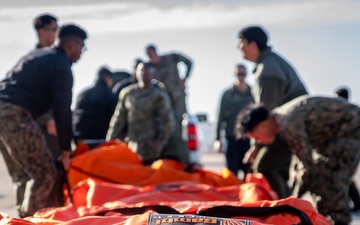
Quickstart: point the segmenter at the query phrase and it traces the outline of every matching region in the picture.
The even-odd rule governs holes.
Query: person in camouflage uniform
[[[186,104],[185,83],[190,74],[192,67],[192,61],[181,54],[175,53],[160,55],[158,55],[156,45],[151,44],[146,47],[146,53],[151,61],[156,67],[155,79],[163,83],[170,97],[175,119],[175,132],[173,132],[168,141],[164,147],[162,156],[168,158],[174,159],[186,164],[190,162],[189,159],[188,149],[185,142],[182,137],[182,125],[183,115],[187,113]],[[178,68],[178,64],[182,62],[185,65],[186,69],[184,77],[180,77]]]
[[[170,96],[175,116],[177,129],[181,129],[181,123],[183,118],[183,114],[187,112],[186,108],[185,97],[185,80],[189,77],[192,68],[192,64],[191,60],[180,54],[175,53],[164,55],[159,56],[156,49],[155,45],[148,45],[146,48],[146,52],[150,60],[150,62],[156,65],[155,79],[158,80],[164,84]],[[185,77],[183,78],[180,77],[178,69],[178,64],[181,62],[185,63],[186,68]]]
[[[71,108],[73,77],[71,69],[71,64],[79,59],[83,51],[84,44],[87,34],[82,28],[72,24],[68,24],[61,27],[58,34],[59,45],[51,48],[44,48],[32,51],[20,59],[18,63],[11,69],[0,83],[0,130],[1,152],[17,192],[17,204],[20,217],[32,216],[39,209],[54,206],[49,203],[57,172],[48,147],[36,119],[51,108],[53,109],[58,135],[59,144],[62,150],[60,159],[66,171],[70,165],[71,137]]]
[[[155,67],[150,63],[140,63],[137,68],[136,75],[138,82],[123,89],[120,93],[118,102],[114,114],[111,119],[110,126],[106,138],[107,140],[116,139],[123,132],[127,129],[126,136],[124,140],[132,150],[138,154],[145,165],[149,165],[160,157],[161,151],[171,134],[174,130],[175,122],[170,100],[168,94],[159,85],[152,83],[155,71]]]
[[[318,196],[316,204],[319,212],[324,215],[329,217],[337,224],[349,224],[351,220],[351,216],[347,197],[350,183],[359,161],[360,155],[360,108],[342,99],[323,97],[300,97],[271,111],[271,114],[264,106],[255,106],[242,112],[237,122],[237,132],[240,136],[245,134],[250,137],[254,138],[261,143],[268,144],[272,143],[277,135],[282,136],[289,146],[291,150],[299,159],[301,171],[298,171],[298,183],[299,187],[295,189],[295,195],[300,197],[308,190],[314,197]]]

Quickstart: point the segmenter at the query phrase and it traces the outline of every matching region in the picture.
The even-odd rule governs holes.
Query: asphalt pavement
[[[0,157],[0,212],[5,213],[11,217],[18,217],[17,212],[15,206],[15,192],[11,180],[4,163],[2,157]],[[201,156],[201,160],[204,168],[216,172],[220,172],[221,168],[223,168],[225,164],[225,160],[223,155],[213,152],[203,152]],[[350,225],[360,225],[360,211],[352,214],[353,216],[353,221]],[[357,187],[360,187],[360,169],[358,168],[357,172],[354,177]]]

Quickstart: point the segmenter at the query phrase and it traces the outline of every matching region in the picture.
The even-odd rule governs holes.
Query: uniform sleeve
[[[270,111],[275,108],[281,105],[282,103],[282,97],[283,99],[282,93],[284,93],[283,88],[284,90],[284,85],[282,80],[275,77],[266,76],[262,76],[259,81],[260,91],[259,89],[260,102]]]
[[[312,160],[312,146],[310,140],[310,138],[306,130],[306,125],[305,125],[301,116],[293,116],[289,117],[287,121],[288,121],[286,127],[283,131],[284,134],[286,138],[288,144],[291,150],[299,159],[303,164],[305,169],[307,169],[311,168],[313,163]]]
[[[185,74],[185,78],[187,78],[191,75],[190,74],[192,67],[192,61],[188,58],[180,54],[174,54],[175,58],[176,56],[176,60],[179,64],[179,62],[183,62],[186,66],[187,69]]]
[[[157,108],[157,115],[155,119],[157,133],[155,139],[161,143],[161,147],[162,145],[163,147],[170,137],[170,136],[173,132],[175,128],[175,119],[173,109],[172,110],[170,99],[167,94],[163,91],[160,92],[162,92],[157,103],[156,110]]]
[[[57,60],[55,67],[55,71],[54,78],[52,86],[53,106],[52,108],[57,129],[58,135],[59,144],[62,150],[71,151],[72,127],[72,115],[71,111],[72,93],[73,77],[70,63],[65,60]]]
[[[124,90],[120,92],[118,101],[114,111],[114,113],[110,121],[110,123],[106,138],[107,141],[112,140],[118,138],[121,133],[124,129],[126,125],[127,121],[127,110],[125,106],[125,102],[128,95],[128,94],[127,90]]]
[[[220,102],[218,110],[218,114],[216,128],[216,140],[220,140],[220,132],[224,122],[224,118],[226,101],[226,91],[222,96]]]

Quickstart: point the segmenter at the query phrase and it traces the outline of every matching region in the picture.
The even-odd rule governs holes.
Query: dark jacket
[[[62,150],[70,150],[71,138],[71,109],[73,78],[71,67],[71,63],[67,58],[65,52],[58,46],[53,48],[46,48],[34,50],[29,53],[20,59],[13,69],[8,72],[5,79],[0,82],[0,100],[13,103],[22,107],[29,111],[33,117],[35,119],[46,112],[52,107],[58,132],[59,143]]]
[[[80,93],[77,99],[76,105],[75,109],[73,113],[73,132],[75,139],[105,139],[106,135],[109,125],[110,120],[114,112],[117,102],[117,98],[107,86],[104,81],[98,80],[95,85],[87,89]]]

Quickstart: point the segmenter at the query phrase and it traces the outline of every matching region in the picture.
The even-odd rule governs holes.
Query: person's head
[[[154,77],[156,70],[156,69],[155,65],[149,62],[143,63],[145,62],[141,62],[137,67],[136,73],[136,77],[138,81],[139,86],[142,87],[149,87],[151,86],[151,82]]]
[[[155,45],[154,44],[151,44],[147,45],[145,49],[146,51],[147,56],[149,57],[151,63],[156,64],[158,64],[160,62],[160,58],[158,54],[157,53],[157,49]]]
[[[54,15],[48,14],[41,14],[36,17],[33,21],[33,26],[37,34],[38,38],[38,45],[42,47],[47,47],[51,46],[55,43],[56,37],[56,33],[58,29],[58,26],[57,19]]]
[[[235,77],[236,81],[236,82],[240,83],[244,83],[245,81],[246,76],[247,74],[247,70],[245,65],[243,64],[236,64],[234,72]]]
[[[349,99],[349,90],[346,88],[345,87],[337,89],[335,93],[336,93],[337,97],[339,97],[343,98],[347,100]]]
[[[250,105],[240,112],[237,117],[236,124],[236,133],[238,137],[242,137],[247,136],[256,139],[259,143],[268,144],[273,143],[278,132],[278,128],[275,120],[271,117],[270,113],[264,106],[260,105]]]
[[[258,26],[250,26],[242,29],[238,34],[238,40],[239,38],[238,46],[244,58],[250,61],[255,62],[256,62],[261,52],[265,50],[268,46],[268,36],[262,28]]]
[[[85,44],[84,42],[87,37],[87,35],[86,31],[82,28],[76,25],[72,24],[68,24],[61,26],[58,33],[59,45],[65,52],[67,56],[68,59],[72,62],[76,62],[80,57],[82,52],[86,49]]]
[[[99,68],[97,75],[97,81],[104,81],[109,88],[111,88],[113,84],[113,74],[110,70],[110,69],[105,66],[103,66]]]
[[[136,74],[136,70],[138,65],[144,61],[140,58],[135,58],[132,62],[132,70],[134,72],[132,72],[134,76]]]

